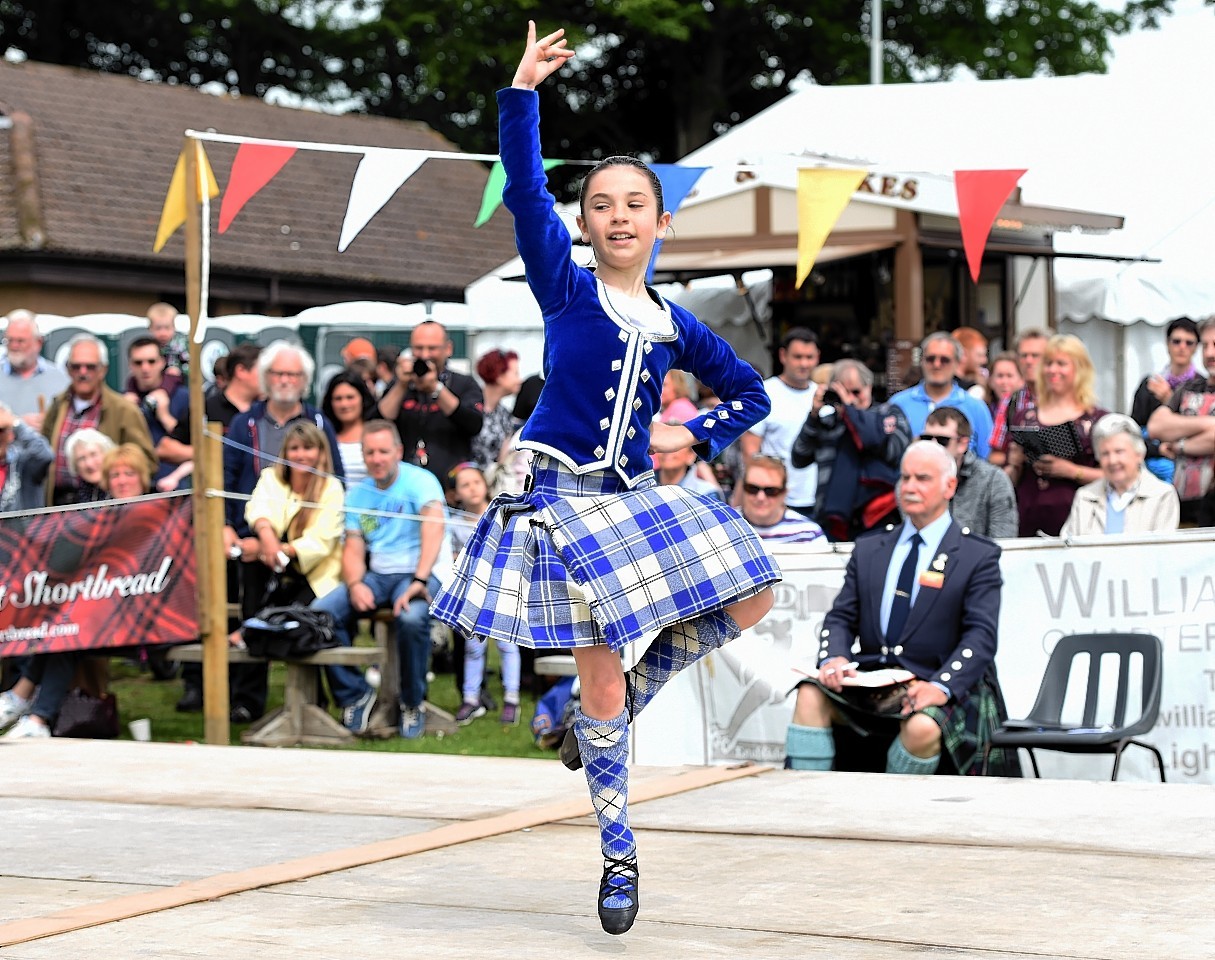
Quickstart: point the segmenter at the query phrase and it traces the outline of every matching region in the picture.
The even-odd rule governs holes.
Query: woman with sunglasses
[[[1146,445],[1145,464],[1151,473],[1167,482],[1172,482],[1175,464],[1173,460],[1160,454],[1160,441],[1147,438],[1146,428],[1152,413],[1163,404],[1167,403],[1178,386],[1186,381],[1204,375],[1194,366],[1193,359],[1199,343],[1197,324],[1188,317],[1180,317],[1169,323],[1166,330],[1166,342],[1168,361],[1161,370],[1146,377],[1139,385],[1134,395],[1130,415],[1142,430]]]

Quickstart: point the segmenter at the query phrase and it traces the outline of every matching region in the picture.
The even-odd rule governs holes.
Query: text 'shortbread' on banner
[[[1011,718],[1025,717],[1032,706],[1051,651],[1060,636],[1073,633],[1131,632],[1155,634],[1163,644],[1163,683],[1159,718],[1147,739],[1163,753],[1168,782],[1215,783],[1215,549],[1209,531],[1191,530],[1152,538],[1089,537],[1069,542],[1041,539],[1004,541],[1001,562],[1003,586],[996,665]],[[800,553],[796,545],[778,546],[772,551],[786,579],[774,588],[774,609],[755,627],[676,678],[631,726],[634,762],[655,765],[784,761],[785,737],[793,706],[794,662],[814,662],[821,625],[841,585],[852,546],[843,543],[837,553]],[[1113,758],[1038,751],[1038,762],[1045,776],[1109,779]],[[1156,780],[1155,762],[1146,751],[1133,746],[1124,754],[1119,780]],[[1079,721],[1079,699],[1065,703],[1064,719]],[[1115,689],[1102,690],[1103,703],[1112,703]]]
[[[187,642],[198,639],[198,604],[190,496],[185,495],[96,505],[88,508],[0,518],[0,657],[81,649]]]

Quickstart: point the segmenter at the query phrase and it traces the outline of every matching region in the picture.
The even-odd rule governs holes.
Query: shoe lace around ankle
[[[604,857],[604,873],[601,888],[606,892],[630,891],[635,889],[639,875],[638,862],[635,854],[622,858]]]

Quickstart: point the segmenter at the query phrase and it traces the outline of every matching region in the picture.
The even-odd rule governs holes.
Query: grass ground
[[[320,749],[350,749],[389,752],[411,752],[465,755],[556,758],[556,752],[535,747],[529,724],[535,710],[535,696],[525,683],[521,698],[520,721],[516,726],[501,726],[496,709],[447,736],[428,735],[412,742],[397,737],[386,740],[358,740],[347,746]],[[127,723],[136,718],[150,718],[153,740],[164,742],[202,742],[204,737],[202,713],[185,714],[176,712],[175,705],[182,692],[181,680],[159,681],[135,664],[115,658],[111,662],[110,690],[117,696],[122,739],[130,739]],[[428,700],[437,706],[454,714],[460,702],[452,673],[437,673],[429,687]],[[271,664],[268,709],[273,709],[282,704],[285,668],[281,663]],[[496,653],[491,643],[489,652],[488,688],[494,699],[501,703],[502,691]],[[232,725],[231,743],[239,745],[245,725]]]

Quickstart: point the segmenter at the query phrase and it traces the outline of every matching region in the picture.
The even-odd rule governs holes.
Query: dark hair
[[[371,417],[376,405],[375,399],[371,393],[364,379],[356,372],[349,370],[342,370],[335,374],[328,383],[322,402],[322,412],[336,429],[340,424],[335,415],[332,402],[333,393],[337,387],[344,384],[350,386],[358,392],[362,400],[362,409],[361,418],[365,421]]]
[[[805,342],[814,345],[818,345],[817,337],[813,331],[803,327],[794,327],[787,332],[782,339],[780,345],[780,349],[788,349],[793,342]]]
[[[160,343],[150,336],[140,336],[131,341],[128,345],[127,351],[128,359],[135,350],[151,346],[156,348],[159,353],[161,349]]]
[[[637,170],[647,176],[656,199],[658,218],[665,210],[661,181],[655,172],[646,164],[637,158],[623,155],[617,155],[605,158],[594,166],[582,181],[579,193],[579,205],[581,214],[585,217],[585,200],[587,192],[587,187],[593,177],[599,172],[607,168],[616,166],[629,167]]]
[[[544,384],[544,379],[537,373],[523,381],[521,388],[516,397],[512,413],[515,418],[526,423],[534,411],[537,404]]]
[[[247,341],[232,348],[228,354],[228,369],[229,375],[233,375],[237,366],[245,370],[252,370],[256,368],[261,352],[261,346],[255,342]]]
[[[1179,329],[1194,336],[1196,340],[1199,339],[1198,326],[1192,319],[1187,316],[1183,316],[1175,319],[1169,323],[1166,329],[1166,339],[1172,336],[1175,330]]]
[[[973,434],[972,425],[964,412],[957,408],[951,407],[938,407],[928,414],[925,425],[931,424],[941,426],[947,426],[950,421],[956,424],[958,437],[970,438]]]
[[[504,352],[500,349],[493,349],[484,354],[476,363],[476,372],[485,384],[496,384],[499,379],[506,371],[511,363],[518,360],[518,354],[513,351]]]
[[[400,347],[393,345],[384,345],[376,348],[377,362],[385,364],[391,369],[394,367],[401,351]]]
[[[216,358],[213,363],[212,370],[213,379],[229,378],[229,356],[225,354]]]

